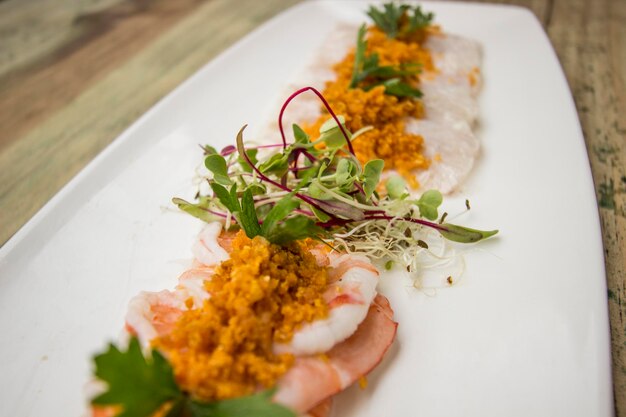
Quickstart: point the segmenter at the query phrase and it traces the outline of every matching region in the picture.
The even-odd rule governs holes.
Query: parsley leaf
[[[295,417],[295,413],[281,405],[270,402],[275,390],[267,390],[250,396],[205,404],[194,402],[190,403],[190,408],[194,417]]]
[[[399,38],[410,34],[429,26],[434,18],[434,13],[424,13],[419,5],[415,6],[405,5],[397,5],[392,2],[383,5],[381,10],[372,5],[367,13],[377,26],[386,33],[388,38]]]
[[[107,352],[95,356],[94,360],[96,365],[95,376],[108,384],[108,390],[91,401],[93,405],[116,405],[121,406],[122,410],[116,417],[149,417],[165,403],[182,398],[182,394],[175,381],[172,368],[163,356],[158,351],[153,351],[151,361],[144,357],[137,339],[133,337],[126,352],[121,351],[111,343]]]
[[[115,417],[152,417],[159,409],[169,406],[164,417],[296,417],[295,413],[283,406],[272,402],[275,389],[267,390],[248,396],[206,403],[191,399],[187,394],[182,392],[176,383],[172,367],[158,351],[153,350],[150,358],[146,358],[143,354],[137,338],[133,337],[126,352],[110,343],[108,350],[93,357],[96,365],[95,375],[108,385],[107,391],[92,399],[91,404],[99,406],[117,406],[121,409]]]
[[[393,3],[385,3],[382,10],[377,9],[375,6],[371,6],[367,13],[377,26],[386,33],[389,38],[394,38],[398,35],[400,19],[409,7],[408,5],[397,5]]]

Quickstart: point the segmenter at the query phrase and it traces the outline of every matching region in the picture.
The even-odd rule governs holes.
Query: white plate
[[[371,376],[367,390],[351,389],[336,401],[336,416],[608,416],[612,414],[609,341],[604,267],[597,208],[583,139],[569,90],[550,43],[532,13],[516,7],[445,3],[426,4],[447,31],[476,39],[483,44],[485,87],[480,97],[483,155],[462,194],[448,202],[456,210],[468,196],[474,209],[461,220],[466,225],[502,230],[498,238],[479,245],[466,255],[466,271],[458,285],[432,293],[413,290],[399,274],[385,277],[381,288],[390,298],[400,324],[397,340],[382,365]],[[190,246],[200,223],[171,209],[171,196],[191,197],[193,169],[202,161],[197,143],[229,144],[242,123],[263,126],[268,103],[274,103],[285,81],[303,66],[337,22],[364,22],[364,2],[306,2],[276,17],[206,66],[151,110],[102,153],[0,250],[0,370],[0,416],[78,416],[84,409],[83,385],[89,376],[91,355],[120,333],[128,299],[139,291],[171,288],[190,255]]]

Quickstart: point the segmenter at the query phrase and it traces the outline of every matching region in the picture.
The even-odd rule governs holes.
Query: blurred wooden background
[[[266,20],[298,1],[294,0],[6,0],[0,1],[0,245],[4,243],[86,164],[144,112],[208,61]],[[558,54],[574,97],[585,136],[603,228],[612,337],[614,391],[617,416],[626,416],[626,87],[626,0],[509,0],[492,2],[514,4],[530,8],[542,23]]]

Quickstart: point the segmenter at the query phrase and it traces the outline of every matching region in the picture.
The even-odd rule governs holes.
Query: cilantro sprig
[[[383,4],[382,8],[371,6],[367,13],[368,15],[380,29],[384,31],[389,38],[401,38],[425,28],[431,24],[434,18],[434,13],[424,13],[419,5],[413,6],[404,4],[398,5],[392,2],[389,3]]]
[[[379,195],[384,164],[383,160],[373,160],[362,165],[354,154],[351,142],[359,137],[365,130],[352,133],[346,128],[344,118],[335,114],[319,91],[311,87],[305,87],[292,94],[283,106],[278,120],[283,142],[254,148],[245,146],[243,135],[245,126],[238,133],[235,146],[228,146],[219,153],[212,153],[206,157],[205,165],[211,174],[208,180],[211,190],[209,195],[201,195],[195,204],[179,199],[173,200],[181,209],[205,221],[220,220],[229,224],[231,220],[250,237],[263,236],[271,242],[281,244],[307,237],[317,238],[332,243],[334,234],[344,234],[368,224],[386,224],[388,230],[403,230],[393,236],[403,236],[404,244],[411,245],[424,240],[418,237],[427,228],[449,240],[464,243],[473,243],[494,235],[498,231],[482,231],[444,222],[443,217],[437,222],[443,197],[437,190],[428,190],[418,198],[412,198],[402,178],[393,175],[386,183],[386,195]],[[318,136],[310,137],[297,125],[293,125],[293,142],[288,144],[282,125],[282,116],[289,103],[300,94],[308,91],[313,92],[322,100],[331,118],[320,127]],[[395,245],[398,239],[380,236],[380,245]],[[263,149],[275,149],[270,155],[260,156]]]
[[[152,350],[151,357],[145,358],[137,338],[132,338],[127,349],[122,350],[111,343],[106,352],[94,356],[95,367],[95,376],[107,384],[107,390],[90,401],[94,406],[114,406],[119,410],[115,417],[149,417],[159,410],[165,410],[164,417],[295,417],[297,414],[282,406],[271,401],[275,390],[265,390],[253,395],[208,403],[193,399],[176,384],[172,367],[158,351]]]
[[[391,66],[379,66],[379,57],[377,53],[366,54],[367,49],[366,30],[365,24],[360,27],[357,37],[357,45],[355,51],[355,56],[352,76],[349,88],[361,88],[367,91],[373,88],[381,85],[385,87],[385,94],[392,95],[399,97],[407,97],[418,98],[422,97],[422,92],[407,82],[407,77],[413,76],[419,73],[422,68],[417,64],[408,64],[397,67]]]

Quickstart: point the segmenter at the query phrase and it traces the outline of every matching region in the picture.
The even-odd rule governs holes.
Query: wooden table
[[[0,245],[5,242],[87,163],[151,106],[208,61],[264,21],[298,1],[294,0],[208,0],[148,1],[97,0],[88,2],[64,0],[0,1]],[[626,417],[626,48],[626,0],[512,0],[500,2],[529,7],[543,24],[559,56],[574,96],[585,137],[594,178],[603,229],[612,338],[613,370],[616,415]]]

